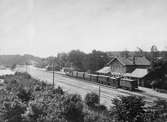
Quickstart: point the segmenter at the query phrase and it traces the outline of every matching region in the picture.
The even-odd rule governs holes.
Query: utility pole
[[[100,103],[100,99],[101,91],[100,84],[99,86],[99,105]]]
[[[55,78],[54,73],[54,59],[53,62],[52,66],[53,74],[53,89],[54,87],[54,76]]]
[[[100,96],[101,92],[100,85],[99,86],[99,106],[100,104]],[[100,115],[100,113],[98,109],[98,118]]]
[[[26,63],[26,73],[28,73],[27,62]]]

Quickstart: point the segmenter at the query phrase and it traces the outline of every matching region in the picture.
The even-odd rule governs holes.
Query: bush
[[[7,80],[5,80],[6,85],[6,89],[10,91],[17,91],[19,86],[21,85],[16,81],[18,80],[13,79],[9,81]]]
[[[145,102],[144,102],[142,97],[132,96],[128,96],[126,97],[124,96],[121,97],[113,99],[113,101],[112,101],[114,105],[111,109],[111,114],[115,116],[116,120],[126,122],[139,122],[144,121],[142,116],[143,116],[144,112],[145,114],[144,108]]]
[[[46,115],[47,115],[46,111],[46,107],[42,102],[36,101],[31,102],[28,106],[27,109],[27,110],[24,115],[24,121],[27,122],[45,122],[46,120]]]
[[[107,107],[106,106],[101,104],[97,104],[96,107],[97,111],[100,111],[98,112],[102,111],[101,112],[106,111],[107,111]]]
[[[84,118],[84,122],[113,122],[113,119],[108,115],[110,114],[104,114],[92,111],[87,111]]]
[[[66,96],[63,102],[63,105],[62,114],[65,118],[67,121],[72,122],[83,122],[84,120],[83,108],[83,104],[81,98],[81,96],[75,94],[73,95]]]
[[[24,73],[18,72],[15,73],[16,76],[20,76],[26,79],[31,79],[31,75],[25,72]]]
[[[22,114],[24,114],[25,110],[26,110],[26,106],[16,99],[15,98],[13,102],[13,99],[10,99],[10,101],[4,101],[3,106],[3,113],[1,110],[1,114],[2,120],[4,120],[6,122],[21,122],[23,121]]]
[[[100,103],[99,102],[99,96],[95,93],[91,92],[93,93],[88,93],[85,98],[85,103],[89,106],[87,107],[95,108],[96,104]]]
[[[157,118],[161,119],[161,121],[167,121],[167,101],[165,100],[159,99],[155,101],[154,102],[155,105],[153,107],[155,110],[155,112],[157,116]]]
[[[53,94],[56,94],[63,95],[64,93],[63,89],[59,86],[55,89],[53,89]]]
[[[33,97],[31,89],[27,88],[21,88],[23,87],[19,88],[17,95],[19,99],[20,98],[22,102],[26,102],[26,103],[33,99]]]

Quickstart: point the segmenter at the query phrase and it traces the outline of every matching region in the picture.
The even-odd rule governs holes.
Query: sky
[[[152,45],[157,45],[159,50],[167,50],[167,0],[0,0],[0,54],[32,54],[38,56],[45,57],[53,55],[53,56],[60,52],[68,52],[73,49],[79,49],[85,52],[90,52],[94,49],[104,51],[121,51],[126,49],[131,51],[136,50],[138,46],[144,50],[150,50]]]

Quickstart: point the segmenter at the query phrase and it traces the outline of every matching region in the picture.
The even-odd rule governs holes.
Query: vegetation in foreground
[[[5,76],[5,84],[4,89],[0,89],[0,122],[163,122],[167,121],[167,102],[164,100],[159,100],[155,102],[151,107],[146,107],[142,97],[132,96],[125,97],[121,96],[112,100],[113,105],[109,110],[103,105],[99,105],[98,95],[94,93],[89,93],[86,95],[84,100],[82,100],[81,96],[76,94],[69,94],[63,91],[60,87],[56,88],[53,88],[52,85],[49,85],[43,82],[32,78],[29,74],[23,73],[17,73],[14,75]]]

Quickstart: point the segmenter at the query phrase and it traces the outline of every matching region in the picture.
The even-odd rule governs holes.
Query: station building
[[[115,57],[110,60],[112,61],[109,61],[106,65],[106,66],[101,69],[97,71],[97,73],[105,75],[108,75],[116,77],[122,77],[134,79],[138,80],[139,85],[144,86],[144,81],[145,83],[144,79],[146,75],[147,77],[148,72],[148,68],[149,68],[151,63],[150,62],[146,57],[142,56],[135,56],[131,57]]]

